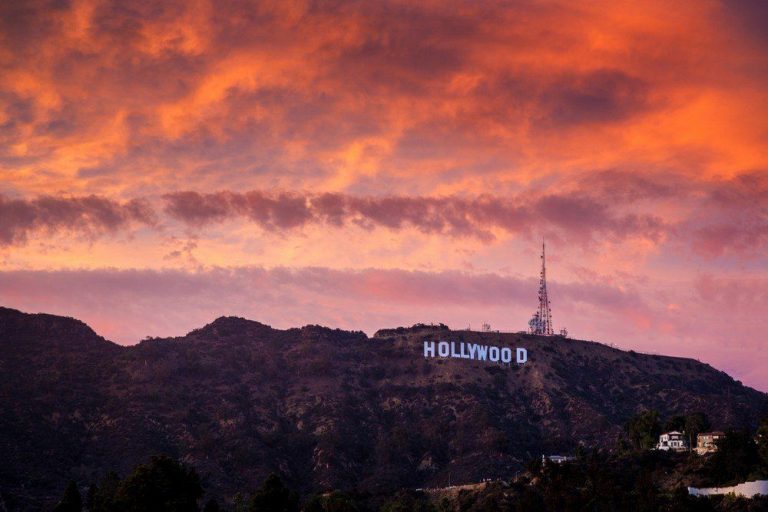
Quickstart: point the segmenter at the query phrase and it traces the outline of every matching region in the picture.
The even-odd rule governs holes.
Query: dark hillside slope
[[[99,337],[77,320],[0,309],[0,491],[5,499],[30,506],[58,497],[70,477],[86,486],[110,468],[122,472],[160,452],[184,459],[201,473],[207,486],[222,497],[255,488],[269,472],[278,471],[294,486],[305,490],[358,487],[372,490],[446,484],[450,472],[453,483],[507,475],[531,457],[553,452],[569,452],[579,445],[611,444],[628,418],[642,409],[656,408],[666,415],[705,410],[716,428],[754,426],[768,411],[768,395],[741,385],[722,372],[692,360],[624,352],[598,343],[523,335],[456,331],[430,326],[382,331],[370,339],[363,333],[314,326],[282,330],[239,318],[221,318],[180,338],[146,340],[133,347],[119,347]],[[449,340],[527,348],[530,361],[522,366],[456,359],[423,359],[423,340]]]

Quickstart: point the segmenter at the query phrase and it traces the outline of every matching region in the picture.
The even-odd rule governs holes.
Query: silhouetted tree
[[[203,492],[198,476],[193,469],[188,468],[171,458],[164,456],[152,458],[149,463],[137,466],[132,474],[121,482],[115,496],[115,509],[121,512],[194,512],[198,511],[197,502]]]
[[[688,415],[686,418],[684,429],[689,438],[689,442],[691,447],[695,446],[698,434],[704,432],[708,431],[711,427],[706,415],[702,412],[697,412]]]
[[[52,511],[57,512],[82,512],[82,499],[78,487],[74,481],[69,481],[62,498]]]
[[[756,433],[757,448],[761,463],[764,476],[768,476],[768,417],[763,419]]]
[[[280,478],[276,474],[271,474],[265,481],[260,488],[251,498],[248,510],[250,512],[298,512],[298,495],[284,486]]]
[[[581,496],[578,488],[582,482],[581,475],[577,474],[577,469],[574,465],[568,464],[559,464],[548,462],[543,464],[541,478],[541,490],[546,510],[577,510],[580,506]]]
[[[241,493],[239,492],[234,495],[233,501],[233,512],[247,512],[248,506],[248,501],[246,497]]]
[[[720,484],[745,480],[757,467],[760,462],[756,445],[748,431],[731,431],[726,432],[725,437],[717,442],[717,450],[710,459],[708,465],[715,480]]]
[[[115,498],[120,481],[116,473],[110,471],[106,473],[99,485],[92,485],[88,493],[86,506],[90,512],[112,512],[115,508]]]
[[[656,444],[661,430],[659,422],[659,413],[656,411],[645,411],[633,417],[626,425],[625,429],[634,449],[638,450],[643,449],[652,449]]]
[[[433,512],[434,508],[430,504],[427,498],[424,494],[413,491],[400,491],[389,501],[384,504],[381,508],[381,512]]]
[[[652,475],[650,471],[645,471],[639,475],[636,481],[633,496],[635,500],[635,507],[638,512],[655,512],[660,509],[660,505],[658,491],[654,483]]]
[[[85,503],[85,508],[90,511],[94,510],[93,506],[94,504],[97,488],[96,484],[91,484],[88,489],[86,496]]]
[[[217,501],[214,499],[209,499],[206,503],[203,509],[203,512],[219,512],[220,508]]]
[[[463,506],[460,492],[459,506],[460,510],[470,512],[496,512],[509,510],[511,506],[507,497],[501,485],[495,484],[491,484],[475,496],[468,504],[468,506]]]
[[[517,499],[513,500],[511,510],[518,512],[525,512],[541,510],[546,510],[542,496],[534,490],[529,488],[526,485],[523,489]]]
[[[686,416],[676,415],[668,418],[664,424],[663,430],[668,432],[669,431],[684,431],[686,424]]]
[[[702,432],[709,430],[710,426],[709,422],[706,416],[703,412],[696,412],[688,415],[678,415],[670,417],[664,424],[663,431],[680,431],[685,433],[687,441],[691,447],[695,446],[697,435]]]
[[[674,491],[670,501],[669,510],[672,512],[714,512],[715,508],[711,500],[705,497],[695,497],[690,495],[686,487],[681,486]]]
[[[307,502],[303,508],[303,512],[356,512],[360,509],[352,497],[339,491],[335,491],[329,494],[320,496],[314,496]]]

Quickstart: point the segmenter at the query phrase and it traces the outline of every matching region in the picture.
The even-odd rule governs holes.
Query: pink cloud
[[[93,195],[81,197],[64,197],[42,196],[32,200],[16,199],[7,199],[0,195],[0,245],[23,244],[31,232],[39,230],[46,233],[54,233],[60,231],[69,231],[92,237],[121,231],[134,224],[153,225],[156,221],[154,212],[147,202],[139,199],[121,202]]]
[[[165,211],[171,216],[192,226],[199,226],[231,218],[244,217],[269,230],[297,228],[309,223],[326,222],[336,226],[354,224],[368,228],[399,229],[412,226],[425,233],[477,237],[487,240],[492,239],[492,229],[499,229],[513,233],[526,232],[539,227],[561,230],[565,237],[587,241],[596,233],[606,233],[619,238],[634,236],[655,238],[666,228],[661,220],[651,215],[624,215],[616,213],[607,204],[585,195],[546,195],[542,197],[513,196],[508,198],[486,195],[473,198],[456,197],[380,196],[354,196],[343,194],[307,194],[269,193],[254,191],[244,193],[220,192],[207,194],[187,191],[165,194]]]

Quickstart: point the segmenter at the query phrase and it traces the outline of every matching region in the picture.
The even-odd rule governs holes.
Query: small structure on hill
[[[540,276],[540,284],[538,294],[538,308],[528,323],[529,328],[528,333],[533,334],[547,336],[551,336],[555,335],[547,287],[546,276],[545,244],[543,241],[541,257],[542,264]],[[568,333],[567,329],[563,328],[559,331],[559,336],[563,337],[567,337]]]
[[[697,441],[695,450],[697,454],[702,455],[717,451],[717,441],[725,437],[725,433],[720,431],[716,431],[712,432],[700,433],[697,436]]]
[[[529,322],[529,330],[531,334],[550,336],[554,334],[551,313],[550,302],[548,297],[546,278],[545,244],[542,243],[542,255],[541,253],[542,266],[540,276],[540,285],[538,295],[539,304],[537,310]]]
[[[542,455],[542,463],[546,463],[548,461],[557,464],[562,464],[576,459],[577,458],[572,456],[552,455]]]
[[[656,447],[657,450],[670,451],[668,450],[677,451],[684,451],[688,450],[688,444],[686,441],[684,433],[677,431],[664,432],[659,437],[659,441]]]

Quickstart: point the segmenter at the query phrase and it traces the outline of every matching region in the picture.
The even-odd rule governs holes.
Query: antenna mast
[[[542,255],[541,253],[542,267],[540,277],[540,285],[538,293],[539,304],[537,311],[529,322],[530,331],[534,334],[545,335],[553,335],[553,330],[550,305],[546,283],[546,271],[545,244],[543,240],[542,245]]]

